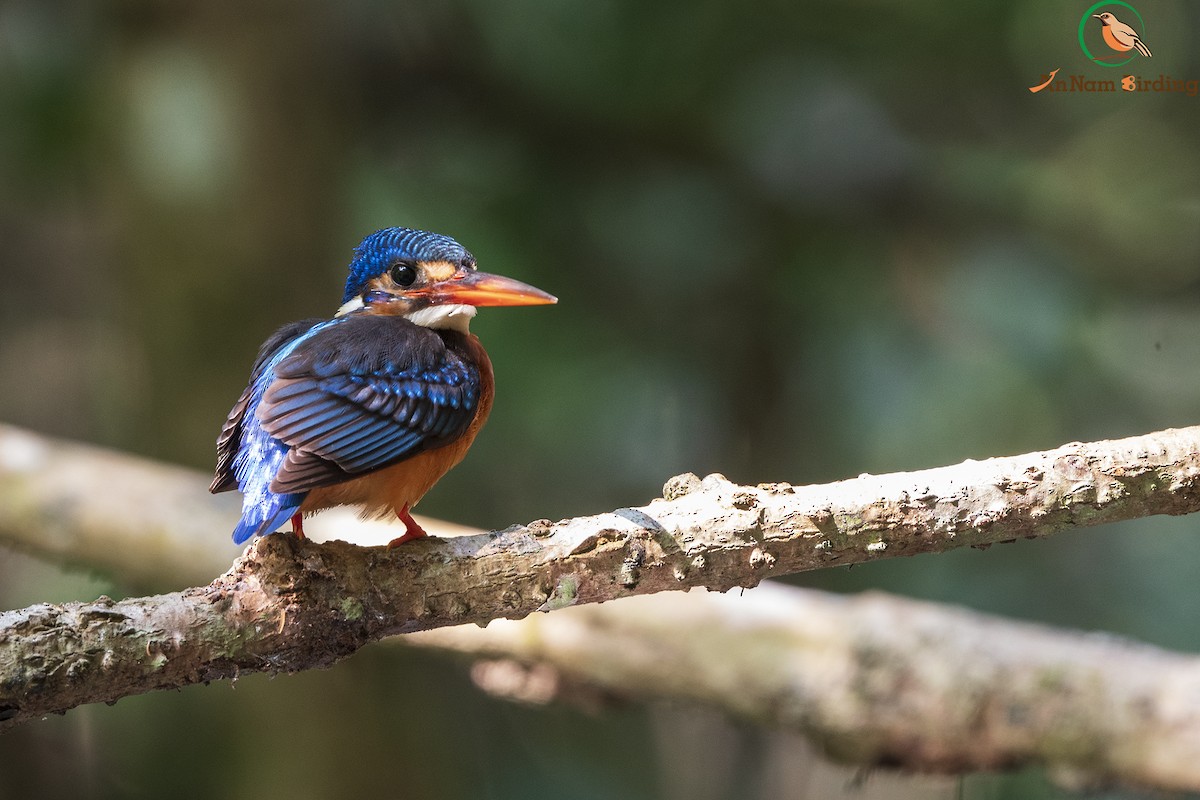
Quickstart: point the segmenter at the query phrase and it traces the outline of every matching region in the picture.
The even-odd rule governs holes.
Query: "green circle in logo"
[[[1083,53],[1094,63],[1103,67],[1119,67],[1127,64],[1134,59],[1136,55],[1122,61],[1114,63],[1110,63],[1099,59],[1091,53],[1085,41],[1084,33],[1086,24],[1093,17],[1093,13],[1101,7],[1114,5],[1129,9],[1137,19],[1142,35],[1145,31],[1145,24],[1139,12],[1132,6],[1121,0],[1101,0],[1090,7],[1086,10],[1080,20],[1078,28],[1078,40]]]

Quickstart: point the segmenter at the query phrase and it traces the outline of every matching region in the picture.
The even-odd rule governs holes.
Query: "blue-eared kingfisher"
[[[390,546],[426,535],[409,511],[436,482],[463,458],[490,413],[494,392],[493,370],[486,352],[467,326],[479,306],[555,304],[557,298],[519,281],[478,271],[475,257],[451,237],[397,226],[368,235],[353,252],[341,307],[332,319],[308,319],[280,327],[261,347],[248,384],[233,407],[218,438],[215,477],[210,488],[214,493],[238,488],[243,494],[242,518],[232,533],[235,544],[274,532],[290,519],[294,533],[303,537],[302,516],[328,507],[360,505],[364,516],[398,516],[407,528]]]

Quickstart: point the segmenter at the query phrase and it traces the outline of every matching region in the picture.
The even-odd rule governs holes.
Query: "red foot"
[[[300,539],[305,539],[302,522],[302,514],[298,512],[291,517],[292,531],[293,535]]]
[[[410,514],[407,503],[401,510],[397,512],[397,516],[406,525],[406,533],[388,543],[387,548],[390,549],[410,541],[428,536],[427,532],[414,520]]]

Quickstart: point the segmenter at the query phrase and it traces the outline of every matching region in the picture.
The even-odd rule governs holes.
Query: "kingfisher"
[[[219,435],[213,493],[236,489],[243,493],[242,517],[232,533],[235,544],[274,532],[290,520],[293,532],[303,539],[303,516],[333,506],[358,505],[364,517],[398,516],[407,530],[388,547],[427,535],[409,513],[425,493],[464,456],[489,415],[494,395],[493,369],[485,350],[468,326],[478,307],[553,304],[557,298],[518,280],[478,271],[475,257],[450,236],[394,226],[370,234],[357,247],[349,267],[342,304],[332,319],[308,319],[284,325],[264,342],[252,367],[250,381],[233,407]]]

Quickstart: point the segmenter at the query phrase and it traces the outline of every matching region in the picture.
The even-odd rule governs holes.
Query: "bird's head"
[[[478,306],[530,305],[556,303],[556,298],[534,287],[512,279],[477,271],[475,257],[454,239],[440,234],[398,227],[378,231],[366,237],[357,247],[349,269],[342,306],[337,315],[360,313],[398,315],[430,328],[450,328],[465,331]]]
[[[1097,19],[1101,20],[1102,24],[1107,26],[1111,24],[1115,21],[1115,17],[1110,13],[1106,12],[1101,14],[1093,14],[1092,16]]]

